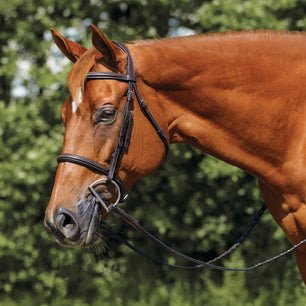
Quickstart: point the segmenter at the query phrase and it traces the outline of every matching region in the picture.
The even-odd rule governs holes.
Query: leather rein
[[[247,271],[252,270],[277,259],[293,251],[301,245],[306,243],[306,238],[286,251],[265,261],[258,263],[250,267],[237,269],[214,265],[213,263],[234,251],[245,239],[252,230],[266,209],[265,203],[255,216],[253,220],[247,229],[236,242],[229,249],[219,256],[207,262],[192,258],[177,251],[171,248],[159,240],[139,224],[139,222],[132,217],[125,211],[117,206],[118,203],[126,200],[127,196],[123,183],[119,176],[116,172],[124,155],[129,147],[133,124],[134,94],[142,112],[153,127],[163,143],[167,154],[169,150],[168,140],[166,135],[155,120],[139,93],[136,83],[136,78],[132,58],[130,53],[126,46],[118,42],[114,42],[127,56],[126,74],[122,74],[110,72],[95,72],[91,71],[87,74],[86,81],[95,80],[110,79],[128,83],[127,100],[125,107],[121,126],[116,146],[112,154],[109,167],[88,158],[74,154],[66,153],[59,155],[57,159],[58,163],[67,162],[73,163],[87,168],[96,173],[106,176],[107,177],[98,180],[91,184],[88,188],[99,204],[104,208],[106,213],[113,212],[124,220],[145,237],[167,252],[195,264],[192,266],[184,266],[171,264],[160,260],[144,253],[131,244],[125,239],[102,224],[101,226],[104,234],[121,242],[139,254],[160,264],[175,268],[196,269],[207,267],[219,270],[236,271]],[[103,182],[112,183],[117,191],[117,199],[112,204],[107,205],[94,188]]]

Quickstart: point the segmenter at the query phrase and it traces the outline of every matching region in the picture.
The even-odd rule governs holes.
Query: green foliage
[[[245,273],[224,273],[207,270],[195,272],[180,271],[154,265],[113,241],[108,242],[110,250],[98,263],[84,251],[59,247],[50,238],[43,226],[44,210],[51,192],[56,166],[56,157],[61,149],[64,130],[60,119],[60,109],[68,94],[66,86],[66,77],[69,66],[52,42],[49,28],[54,27],[73,40],[80,41],[89,47],[90,39],[88,26],[91,21],[102,28],[111,39],[125,41],[135,39],[163,37],[184,27],[200,32],[263,28],[291,30],[305,30],[305,1],[301,0],[215,0],[211,1],[189,0],[119,1],[115,0],[67,1],[50,0],[6,1],[0,0],[0,123],[0,301],[0,305],[100,305],[102,300],[104,305],[245,305],[303,305],[305,292],[292,255],[255,272]],[[169,158],[157,173],[139,183],[134,187],[126,204],[131,214],[138,218],[155,234],[173,247],[199,258],[208,259],[222,252],[236,240],[250,222],[255,211],[260,205],[261,198],[254,178],[238,169],[203,154],[196,149],[185,146],[173,146]],[[289,246],[286,240],[268,213],[238,253],[223,263],[235,267],[252,264],[274,255]],[[141,237],[117,220],[109,220],[118,231],[123,232],[142,249],[149,253],[173,262],[175,258],[169,258],[143,241]],[[21,97],[12,94],[18,85],[26,86],[26,94]],[[26,61],[28,68],[23,66]]]
[[[91,300],[87,298],[54,296],[48,303],[44,303],[38,296],[34,297],[28,294],[21,295],[19,300],[15,301],[9,298],[0,298],[2,306],[11,306],[20,305],[21,301],[23,306],[42,305],[55,306],[59,305],[64,306],[85,306],[89,305],[94,306],[102,305],[109,306],[141,306],[145,305],[150,306],[200,306],[204,305],[209,306],[259,306],[272,305],[283,306],[287,305],[300,306],[304,306],[306,290],[302,284],[291,291],[287,290],[286,286],[290,281],[290,275],[286,275],[281,283],[275,282],[271,288],[267,290],[260,288],[255,297],[250,298],[249,293],[246,289],[247,283],[245,274],[234,272],[226,273],[223,281],[220,285],[208,278],[194,282],[190,282],[184,279],[178,279],[174,284],[167,284],[160,280],[155,279],[152,283],[144,282],[137,283],[137,295],[117,294],[126,291],[126,287],[133,284],[120,281],[120,276],[115,275],[111,282],[100,277],[98,281],[100,287],[99,296]],[[243,260],[240,254],[236,254],[228,263],[233,262],[243,265]],[[278,286],[281,286],[282,292],[278,295]]]
[[[266,0],[248,0],[244,1],[236,0],[229,1],[223,0],[215,0],[213,1],[204,3],[199,10],[199,19],[201,23],[205,28],[216,29],[217,31],[230,29],[233,30],[245,30],[267,28],[278,30],[286,30],[289,28],[290,18],[286,17],[279,19],[277,14],[281,10],[294,9],[297,1],[286,0],[282,1]]]

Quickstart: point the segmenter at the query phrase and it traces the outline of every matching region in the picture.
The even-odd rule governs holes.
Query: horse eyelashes
[[[95,121],[96,125],[98,123],[104,123],[109,124],[114,122],[116,118],[116,110],[112,107],[108,106],[100,109],[97,113]]]

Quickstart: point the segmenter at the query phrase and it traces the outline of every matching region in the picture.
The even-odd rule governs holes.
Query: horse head
[[[128,63],[129,59],[125,51],[117,44],[106,38],[96,27],[92,25],[92,39],[93,47],[88,50],[77,43],[65,38],[52,28],[54,41],[65,56],[74,63],[68,77],[70,95],[62,107],[61,113],[65,129],[64,143],[59,166],[57,170],[55,181],[50,201],[46,210],[45,224],[61,245],[81,247],[92,244],[95,240],[98,227],[105,214],[101,202],[106,208],[118,200],[122,200],[122,189],[128,190],[137,180],[152,173],[161,163],[165,155],[165,147],[147,119],[142,113],[141,104],[133,103],[133,88],[139,93],[136,87],[136,81],[143,98],[150,99],[150,108],[156,120],[163,130],[167,131],[167,124],[163,117],[158,98],[153,89],[146,85],[138,71],[137,65],[133,71],[135,80],[129,81],[127,69],[134,63]],[[125,148],[119,146],[122,136],[122,127],[126,122],[127,113],[130,117],[127,130],[130,135],[125,135]],[[89,72],[94,76],[95,71],[105,76],[116,76],[118,77],[88,78]],[[103,172],[89,166],[91,162],[107,170]],[[115,162],[112,163],[116,149],[120,151]],[[67,156],[77,157],[77,162],[67,159]],[[98,182],[91,190],[92,182]],[[132,104],[127,112],[127,103]],[[97,203],[97,196],[101,203]],[[118,180],[122,186],[117,185]],[[129,46],[131,53],[133,48]]]

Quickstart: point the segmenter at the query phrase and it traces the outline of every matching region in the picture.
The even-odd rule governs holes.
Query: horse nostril
[[[66,210],[61,209],[58,213],[56,217],[56,223],[58,231],[61,232],[66,239],[75,241],[79,239],[80,237],[80,233],[79,226],[78,222],[75,217],[72,213]]]

